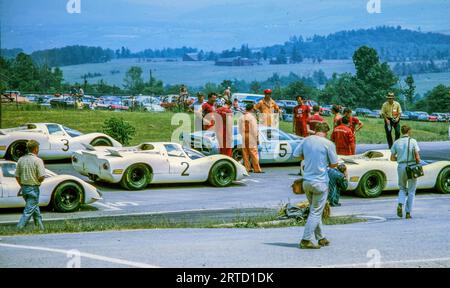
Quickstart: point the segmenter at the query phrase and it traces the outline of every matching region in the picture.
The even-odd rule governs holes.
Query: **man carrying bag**
[[[401,219],[403,216],[403,207],[406,201],[406,219],[411,219],[411,213],[415,197],[417,177],[423,176],[423,170],[419,163],[421,161],[419,153],[420,149],[416,140],[411,138],[411,128],[405,124],[401,128],[402,137],[394,143],[391,149],[391,161],[398,161],[398,175],[399,193],[397,210],[397,214]]]

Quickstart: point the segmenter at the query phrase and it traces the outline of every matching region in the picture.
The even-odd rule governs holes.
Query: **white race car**
[[[94,146],[106,146],[121,147],[121,144],[106,134],[96,133],[82,134],[82,133],[59,124],[49,123],[31,123],[20,127],[0,130],[0,158],[5,158],[9,160],[16,161],[26,153],[26,140],[36,140],[40,145],[40,150],[39,157],[45,160],[57,160],[70,158],[74,152],[84,148],[83,144],[88,144]]]
[[[354,191],[359,197],[371,198],[378,197],[383,191],[394,190],[398,190],[397,162],[390,161],[391,154],[390,150],[373,150],[354,156],[342,156],[342,160],[347,167],[349,178],[348,191]],[[417,179],[417,189],[436,189],[442,193],[450,194],[450,161],[439,161],[432,163],[423,162],[424,176]]]
[[[144,143],[134,147],[114,148],[97,148],[86,146],[87,150],[75,152],[72,158],[72,163],[75,170],[95,181],[101,181],[111,183],[120,183],[122,187],[128,190],[141,190],[151,183],[188,183],[209,181],[213,186],[220,187],[229,186],[234,180],[239,180],[248,175],[246,169],[239,163],[228,156],[220,155],[206,156],[199,152],[188,148],[184,148],[178,143],[161,143]]]
[[[47,175],[40,188],[39,206],[50,206],[55,210],[59,212],[70,212],[77,211],[82,204],[90,204],[102,198],[96,188],[76,177],[68,175],[58,175],[46,169]],[[23,197],[18,195],[20,187],[15,178],[16,163],[10,161],[0,160],[0,208],[18,208],[26,206]]]

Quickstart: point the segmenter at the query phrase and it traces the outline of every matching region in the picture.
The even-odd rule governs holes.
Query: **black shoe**
[[[397,216],[401,218],[403,217],[402,204],[398,204],[397,209]]]
[[[328,246],[330,245],[330,241],[325,238],[322,239],[318,241],[318,245],[322,247]]]
[[[322,248],[318,245],[317,245],[310,241],[306,240],[302,240],[299,245],[300,249],[319,249]]]
[[[410,213],[406,213],[406,219],[412,219],[411,214]]]

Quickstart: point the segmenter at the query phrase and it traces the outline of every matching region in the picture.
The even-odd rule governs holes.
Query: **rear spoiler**
[[[106,149],[110,154],[110,156],[120,157],[124,157],[119,153],[119,151],[114,150],[110,149]]]

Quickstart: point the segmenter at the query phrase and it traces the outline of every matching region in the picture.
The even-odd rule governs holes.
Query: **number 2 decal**
[[[66,152],[69,151],[70,147],[69,146],[69,141],[66,139],[62,139],[61,141],[63,142],[64,148],[63,146],[62,151]]]
[[[191,174],[187,173],[187,172],[190,166],[188,162],[182,162],[181,164],[182,166],[186,165],[186,167],[181,174],[181,176],[188,176]]]

